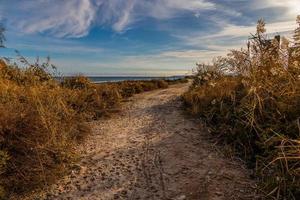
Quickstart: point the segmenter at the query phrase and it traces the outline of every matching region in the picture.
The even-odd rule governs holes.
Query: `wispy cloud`
[[[185,43],[194,47],[202,47],[206,46],[206,47],[210,48],[221,41],[226,42],[219,46],[219,48],[223,49],[230,46],[230,44],[234,43],[238,46],[241,46],[241,41],[246,42],[247,38],[256,32],[256,24],[248,26],[230,24],[226,24],[220,31],[214,34],[207,35],[202,33],[202,31],[199,35],[196,33],[191,33],[190,35],[182,36],[177,35],[178,38],[182,39]],[[280,22],[272,23],[267,23],[266,27],[268,34],[272,35],[273,34],[282,34],[289,35],[296,28],[296,24],[294,20],[289,21]]]
[[[177,36],[184,44],[188,45],[190,49],[197,49],[195,50],[190,50],[188,49],[176,51],[172,51],[164,52],[162,55],[171,57],[192,59],[204,62],[211,61],[214,57],[219,56],[223,56],[227,54],[229,50],[236,49],[240,49],[241,47],[245,47],[248,37],[256,31],[256,24],[251,25],[247,26],[230,24],[226,24],[220,31],[214,34],[210,34],[208,35],[201,32],[198,34],[194,32],[189,35],[183,35],[185,36],[177,35]],[[292,32],[296,28],[296,24],[294,20],[286,21],[266,24],[268,35],[280,34],[287,37],[291,36]]]
[[[175,58],[192,60],[197,61],[197,60],[208,61],[212,58],[220,55],[220,53],[219,51],[205,50],[182,50],[180,51],[167,51],[160,54],[163,57],[168,57]]]
[[[148,17],[152,17],[158,19],[165,19],[170,18],[178,14],[178,11],[191,11],[198,12],[202,10],[213,9],[215,8],[215,4],[202,0],[188,0],[184,1],[178,0],[155,0],[151,1],[143,0],[85,0],[74,0],[70,1],[52,0],[32,0],[20,1],[13,0],[5,2],[1,7],[4,12],[0,15],[0,19],[4,17],[12,26],[25,33],[42,33],[46,32],[57,37],[79,37],[86,36],[91,28],[95,26],[109,25],[117,32],[122,32],[130,25],[141,18]]]
[[[221,30],[217,33],[204,36],[199,36],[201,37],[197,39],[218,39],[226,37],[231,38],[247,37],[256,32],[256,24],[248,26],[230,24],[226,24],[222,30]],[[295,20],[289,20],[291,21],[287,21],[272,23],[268,23],[267,22],[266,27],[268,34],[278,33],[279,34],[293,31],[296,27],[296,25]]]
[[[285,13],[287,17],[294,17],[299,14],[300,14],[300,4],[299,0],[263,0],[265,1],[258,0],[254,0],[253,3],[252,5],[251,3],[251,7],[259,9],[272,8],[278,7],[279,8],[284,8],[288,11]]]
[[[188,0],[184,1],[180,0],[165,0],[157,1],[159,0],[154,0],[153,2],[146,4],[144,4],[146,9],[148,9],[148,15],[159,19],[165,19],[170,18],[176,15],[178,11],[191,11],[196,13],[205,10],[213,10],[217,7],[214,3],[202,0]]]
[[[121,14],[119,18],[113,25],[113,29],[117,31],[117,32],[121,32],[126,29],[127,26],[133,21],[132,17],[132,13],[136,3],[136,0],[129,0],[125,6],[124,9],[121,10]],[[114,15],[113,13],[112,15]]]
[[[180,13],[191,12],[197,17],[201,17],[201,12],[209,10],[214,10],[225,15],[236,17],[242,16],[242,12],[233,7],[225,6],[220,2],[209,0],[150,0],[96,0],[73,0],[69,1],[53,0],[26,0],[22,1],[14,0],[4,1],[0,7],[0,19],[6,19],[11,26],[16,28],[18,31],[26,33],[47,33],[59,37],[69,37],[73,38],[86,36],[92,27],[107,25],[117,32],[122,32],[127,29],[136,22],[148,17],[159,19],[168,19],[180,16]],[[244,1],[253,9],[261,9],[275,7],[286,8],[288,12],[285,14],[294,16],[300,12],[299,0],[288,0],[284,1],[278,0],[255,0],[251,3]],[[236,3],[244,2],[243,0]],[[233,27],[225,27],[228,29]]]
[[[37,44],[30,44],[25,43],[21,44],[15,45],[15,48],[18,49],[25,49],[38,52],[44,52],[50,54],[48,53],[64,54],[68,53],[69,54],[87,54],[94,53],[92,54],[99,53],[100,53],[104,51],[104,49],[95,47],[92,47],[76,44],[60,45],[50,44],[42,46],[41,46]]]
[[[7,35],[7,45],[20,50],[30,56],[51,54],[65,72],[77,72],[81,71],[87,73],[108,72],[128,71],[134,73],[134,69],[140,72],[169,71],[170,73],[187,70],[193,67],[196,62],[207,62],[216,56],[225,55],[231,49],[235,49],[244,46],[250,33],[254,33],[257,19],[262,17],[266,19],[268,33],[274,34],[279,33],[289,34],[296,26],[294,18],[300,11],[299,0],[229,0],[220,1],[216,0],[21,0],[0,0],[0,22],[4,22],[9,31]]]
[[[26,33],[49,32],[49,33],[58,37],[80,37],[85,36],[88,32],[95,17],[96,11],[93,7],[92,3],[88,0],[57,1],[52,1],[47,0],[43,1],[24,1],[17,6],[20,9],[14,13],[15,15],[10,16],[9,22],[14,25],[20,30]]]

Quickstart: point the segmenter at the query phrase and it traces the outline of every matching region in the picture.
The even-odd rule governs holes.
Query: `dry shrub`
[[[232,145],[238,154],[247,160],[250,165],[256,168],[257,176],[260,181],[260,187],[266,198],[277,199],[298,199],[300,195],[300,92],[300,71],[299,46],[290,47],[286,45],[280,48],[277,39],[267,41],[263,21],[259,21],[257,31],[249,45],[249,50],[234,50],[225,58],[218,58],[211,66],[200,65],[193,84],[190,90],[183,97],[188,109],[194,114],[200,115],[208,124],[216,136],[220,137],[222,142]]]
[[[139,93],[156,89],[164,88],[168,88],[168,83],[162,80],[140,81],[127,81],[112,83],[93,84],[87,77],[78,76],[78,77],[67,78],[62,82],[62,86],[66,88],[70,89],[74,92],[68,99],[70,104],[78,113],[82,113],[88,118],[96,119],[100,117],[105,116],[116,108],[121,102],[125,98],[127,98]]]
[[[64,78],[63,83],[62,81],[62,86],[70,89],[86,89],[93,88],[93,86],[92,84],[87,77],[81,76],[75,76],[77,77]]]
[[[125,98],[133,96],[135,94],[137,94],[143,92],[143,88],[142,88],[141,84],[137,84],[137,82],[135,81],[126,81],[118,83],[117,84],[120,89],[121,88],[120,92],[123,98],[124,96]]]
[[[0,168],[1,186],[0,193],[4,199],[4,191],[8,194],[15,193],[26,192],[38,187],[48,184],[52,182],[67,169],[67,165],[74,157],[73,148],[77,141],[85,136],[89,129],[86,125],[83,119],[68,103],[69,94],[73,92],[63,88],[46,73],[43,69],[36,66],[30,66],[26,69],[22,70],[14,66],[10,66],[1,61],[0,72]]]
[[[88,78],[80,76],[76,77],[68,78],[62,82],[62,86],[72,90],[72,95],[68,98],[68,102],[71,107],[79,113],[84,115],[86,119],[95,119],[99,118],[103,116],[108,112],[119,104],[122,98],[119,93],[118,88],[113,85],[107,84],[101,84],[97,85],[90,82]]]
[[[116,83],[112,83],[112,85],[114,85],[118,88],[121,95],[124,98],[130,97],[134,95],[139,93],[153,90],[158,89],[163,89],[168,88],[168,84],[166,81],[162,80],[150,80],[148,81],[125,81]]]

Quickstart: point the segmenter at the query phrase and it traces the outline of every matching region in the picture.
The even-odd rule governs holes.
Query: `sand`
[[[110,118],[92,122],[92,133],[84,144],[79,147],[82,154],[81,161],[75,165],[71,174],[63,178],[55,185],[49,188],[47,193],[38,199],[93,199],[102,200],[121,199],[144,200],[148,199],[155,200],[165,199],[182,200],[205,200],[254,199],[256,183],[250,177],[251,171],[247,170],[244,164],[237,159],[226,157],[222,152],[222,148],[215,145],[210,135],[199,119],[188,117],[183,111],[180,99],[180,95],[188,89],[188,84],[179,84],[163,90],[157,90],[136,95],[123,104],[120,113],[115,114]]]

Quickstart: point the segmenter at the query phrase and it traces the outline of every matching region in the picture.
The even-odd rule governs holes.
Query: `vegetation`
[[[70,89],[78,95],[74,95],[72,99],[69,99],[69,104],[76,110],[81,114],[85,115],[85,119],[96,119],[107,114],[112,111],[120,104],[123,99],[127,98],[139,93],[153,90],[161,88],[168,88],[168,83],[163,80],[137,81],[128,81],[116,82],[100,84],[94,84],[90,82],[88,78],[80,76],[79,77],[67,78],[61,83],[62,87]]]
[[[24,58],[20,56],[20,60],[24,67],[20,68],[15,64],[11,64],[4,59],[0,59],[0,171],[0,199],[4,199],[11,194],[25,193],[52,183],[61,175],[67,172],[72,163],[77,157],[75,146],[82,141],[90,130],[87,121],[99,118],[116,109],[122,100],[134,94],[155,89],[168,87],[168,83],[162,80],[148,81],[131,81],[116,83],[94,84],[84,77],[77,77],[66,79],[61,82],[55,80],[48,70],[51,66],[48,61],[42,64],[37,63],[31,64]]]
[[[18,192],[28,191],[38,186],[50,183],[57,177],[66,170],[68,162],[75,156],[72,149],[74,146],[89,130],[81,115],[78,115],[76,110],[69,106],[68,100],[72,98],[75,94],[73,91],[63,88],[46,73],[40,65],[31,65],[26,69],[22,70],[13,65],[8,65],[1,59],[0,68],[0,164],[1,162],[0,174],[2,197],[4,197],[4,191],[11,193]]]
[[[297,199],[300,195],[300,73],[300,54],[299,37],[300,15],[297,20],[299,26],[296,30],[294,40],[291,44],[284,37],[280,43],[278,36],[268,41],[265,31],[265,22],[259,19],[256,33],[249,42],[248,49],[233,50],[225,57],[215,59],[212,65],[199,65],[194,78],[193,84],[188,92],[184,94],[183,99],[189,111],[205,120],[215,136],[225,143],[231,145],[238,155],[246,159],[250,165],[256,169],[257,176],[260,182],[260,187],[266,198],[275,199]]]

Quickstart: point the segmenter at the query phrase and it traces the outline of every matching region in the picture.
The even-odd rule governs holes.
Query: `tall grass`
[[[89,130],[82,116],[77,114],[76,110],[69,106],[68,100],[75,94],[70,90],[63,88],[47,73],[40,66],[32,65],[26,69],[22,70],[13,65],[8,65],[2,59],[0,62],[0,157],[0,177],[1,191],[0,196],[4,197],[6,193],[22,192],[29,191],[38,186],[50,183],[63,173],[67,167],[67,163],[75,156],[72,149],[79,139],[84,137]]]
[[[277,39],[267,40],[264,21],[260,20],[257,26],[257,32],[249,43],[248,49],[232,50],[227,57],[216,59],[212,65],[199,65],[193,84],[188,92],[183,95],[184,102],[191,113],[202,117],[213,130],[213,134],[223,142],[232,145],[238,155],[246,159],[251,167],[255,167],[261,191],[265,194],[265,198],[276,199],[299,199],[300,195],[300,46],[289,44],[284,37],[280,44]]]
[[[122,100],[134,94],[155,89],[168,87],[168,83],[162,80],[152,81],[137,81],[116,83],[98,84],[92,84],[86,77],[77,77],[66,79],[61,82],[56,81],[48,71],[49,63],[41,64],[37,63],[33,64],[28,63],[22,56],[21,61],[26,67],[20,68],[15,64],[10,64],[0,59],[0,199],[6,199],[12,194],[17,194],[29,192],[52,183],[63,174],[68,171],[70,165],[78,157],[75,147],[89,134],[90,128],[86,122],[94,119],[98,119],[116,109]]]

